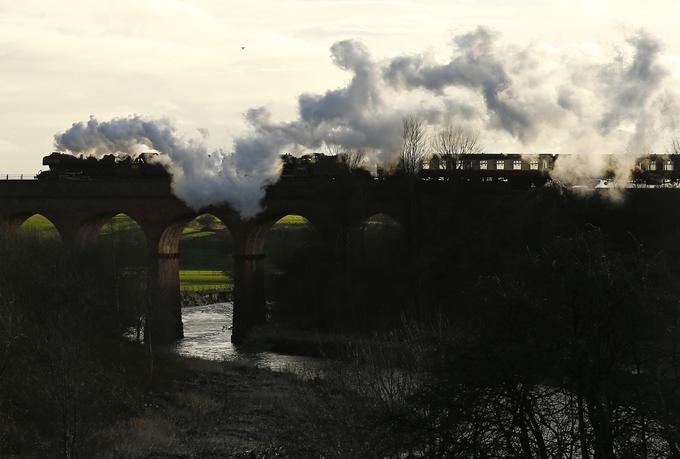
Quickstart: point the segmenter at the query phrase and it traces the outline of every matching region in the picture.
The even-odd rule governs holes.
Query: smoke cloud
[[[642,30],[628,37],[621,48],[608,49],[601,46],[568,46],[560,48],[541,43],[522,47],[502,44],[498,33],[481,27],[453,38],[450,60],[442,63],[425,54],[395,57],[387,60],[376,60],[362,43],[349,39],[333,44],[329,51],[334,64],[352,76],[346,86],[317,94],[303,94],[298,97],[298,116],[289,122],[273,122],[267,107],[252,108],[244,115],[251,129],[234,140],[233,152],[209,151],[204,143],[208,131],[200,131],[200,139],[184,138],[168,119],[147,119],[138,115],[101,122],[94,118],[74,124],[65,132],[55,135],[55,147],[73,152],[97,155],[121,152],[132,153],[153,148],[173,176],[173,192],[196,210],[209,205],[229,203],[247,219],[259,213],[265,187],[276,180],[280,171],[280,154],[287,151],[317,151],[325,144],[350,149],[360,148],[368,153],[369,166],[396,162],[399,150],[401,121],[406,116],[419,117],[433,130],[449,122],[479,129],[482,143],[498,145],[528,153],[545,152],[562,154],[555,167],[554,178],[567,183],[577,183],[584,178],[600,176],[609,165],[602,154],[613,154],[617,183],[626,184],[635,156],[657,150],[669,142],[675,128],[675,115],[680,107],[676,78],[667,66],[661,43]]]

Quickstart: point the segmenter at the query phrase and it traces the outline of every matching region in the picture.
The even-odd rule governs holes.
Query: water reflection
[[[240,361],[276,371],[283,371],[292,372],[305,377],[311,377],[318,376],[321,370],[322,360],[318,358],[287,355],[270,352],[255,352],[233,344],[231,340],[232,315],[233,309],[233,303],[218,303],[210,305],[189,307],[182,308],[182,317],[184,329],[184,338],[175,345],[175,350],[179,355],[221,361]]]

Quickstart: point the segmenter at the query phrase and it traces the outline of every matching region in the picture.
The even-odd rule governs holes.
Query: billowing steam
[[[55,146],[59,149],[98,156],[110,153],[135,153],[152,149],[162,154],[159,159],[171,173],[173,192],[195,210],[214,204],[229,203],[246,218],[254,216],[260,209],[259,203],[264,196],[264,185],[277,178],[279,163],[275,154],[263,155],[275,151],[279,146],[268,144],[266,139],[258,143],[257,138],[237,140],[237,153],[227,154],[220,150],[209,152],[202,141],[184,138],[178,135],[175,126],[166,119],[145,119],[137,115],[124,118],[115,118],[109,121],[101,122],[92,117],[86,122],[75,123],[65,132],[55,135]]]
[[[281,152],[315,150],[326,144],[351,149],[360,148],[368,153],[369,165],[394,162],[399,150],[401,122],[406,115],[423,119],[432,130],[449,122],[481,130],[482,142],[529,153],[546,152],[565,154],[556,165],[555,178],[573,184],[584,177],[600,176],[608,165],[601,154],[615,154],[616,181],[626,183],[635,157],[661,147],[672,137],[679,105],[674,77],[665,64],[661,45],[643,30],[628,38],[625,46],[608,57],[598,48],[590,46],[556,48],[544,44],[521,48],[500,45],[497,34],[482,27],[454,38],[450,61],[441,63],[425,55],[399,56],[386,61],[376,61],[362,43],[351,40],[336,42],[330,49],[334,64],[353,75],[347,86],[320,94],[303,94],[298,97],[298,117],[290,122],[273,122],[266,107],[248,110],[246,116],[251,132],[235,139],[232,153],[208,150],[202,140],[182,138],[168,120],[133,116],[100,122],[93,118],[55,136],[55,147],[73,152],[99,155],[111,152],[133,152],[150,148],[162,153],[162,160],[173,176],[173,191],[194,209],[227,202],[248,218],[258,213],[265,186],[278,178]]]

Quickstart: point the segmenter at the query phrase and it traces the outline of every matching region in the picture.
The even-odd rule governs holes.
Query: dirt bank
[[[292,375],[273,372],[257,368],[249,363],[224,363],[165,355],[155,363],[156,371],[148,389],[142,397],[141,404],[132,416],[102,430],[92,439],[98,446],[97,457],[121,457],[144,458],[169,457],[287,457],[283,452],[289,417],[302,396],[309,392],[304,386],[311,384]]]

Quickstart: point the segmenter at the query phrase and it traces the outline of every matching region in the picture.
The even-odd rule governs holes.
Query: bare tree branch
[[[362,169],[363,163],[366,157],[365,149],[357,148],[359,149],[351,149],[346,152],[347,158],[347,166],[350,172],[353,172],[357,170]]]
[[[324,145],[326,154],[336,156],[344,160],[348,171],[351,173],[360,169],[362,169],[366,154],[365,150],[361,148],[349,149],[341,145],[325,142]]]
[[[441,128],[435,135],[432,141],[432,148],[442,159],[446,169],[451,170],[462,169],[463,165],[458,163],[461,155],[479,153],[483,150],[479,142],[479,132],[470,130],[460,126],[455,126],[450,124]]]
[[[324,149],[326,154],[328,155],[335,156],[339,156],[343,155],[346,151],[345,147],[341,145],[333,143],[325,142],[324,143]]]
[[[671,144],[668,150],[668,154],[680,154],[680,137],[674,137],[671,142]]]
[[[426,152],[425,129],[424,122],[416,117],[411,116],[403,119],[401,154],[401,161],[404,172],[408,175],[416,175],[420,169]]]

